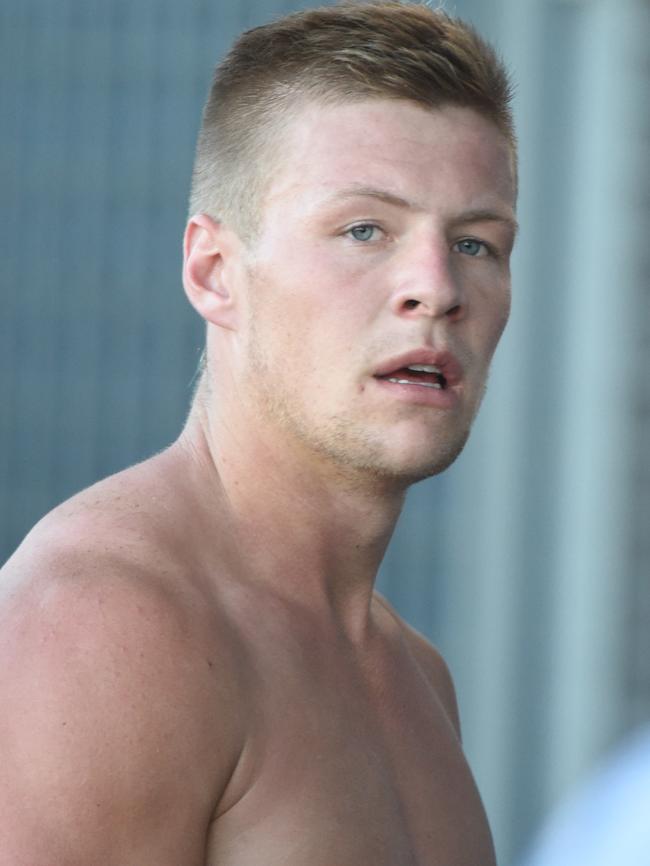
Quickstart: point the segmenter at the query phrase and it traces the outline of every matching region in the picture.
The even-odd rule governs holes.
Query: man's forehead
[[[374,100],[331,106],[306,105],[299,111],[285,129],[273,179],[269,185],[267,203],[289,196],[308,195],[313,203],[327,206],[359,197],[373,198],[401,208],[426,209],[430,203],[426,192],[444,184],[461,186],[465,192],[474,190],[472,208],[489,210],[498,199],[514,205],[514,175],[511,149],[506,139],[491,122],[473,110],[449,106],[439,109],[426,109],[405,100]]]
[[[279,128],[280,136],[285,147],[313,146],[315,140],[325,147],[334,147],[348,136],[357,136],[358,146],[369,145],[375,136],[395,138],[400,141],[416,143],[423,132],[434,130],[432,138],[443,139],[453,132],[459,139],[472,138],[478,126],[483,135],[488,128],[507,147],[507,138],[497,127],[493,121],[474,108],[448,103],[437,106],[427,106],[412,100],[381,97],[327,100],[302,99],[288,111],[284,112]]]

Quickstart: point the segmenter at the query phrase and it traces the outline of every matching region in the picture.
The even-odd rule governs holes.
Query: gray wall
[[[380,585],[407,617],[443,648],[457,679],[467,747],[493,824],[502,866],[515,861],[548,810],[623,731],[650,717],[648,534],[650,471],[646,445],[650,422],[648,252],[650,186],[648,182],[649,5],[641,1],[465,0],[454,7],[497,42],[519,82],[517,106],[522,151],[521,238],[514,265],[515,303],[512,325],[496,359],[491,388],[471,444],[448,474],[415,487],[380,576]],[[3,251],[0,266],[0,560],[8,556],[31,525],[61,498],[171,442],[183,423],[203,330],[183,298],[180,282],[180,248],[193,148],[201,107],[214,62],[240,29],[310,3],[213,0],[4,0],[0,12],[0,160]]]

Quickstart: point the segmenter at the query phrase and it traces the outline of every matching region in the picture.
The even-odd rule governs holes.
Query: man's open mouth
[[[447,386],[447,382],[446,378],[440,369],[434,365],[420,364],[413,364],[395,370],[387,374],[381,375],[377,377],[396,384],[421,386],[441,390],[445,390]]]

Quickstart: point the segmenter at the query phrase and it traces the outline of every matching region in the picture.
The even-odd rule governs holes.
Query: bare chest
[[[455,732],[432,688],[409,666],[385,679],[378,694],[344,669],[300,671],[290,667],[285,676],[277,678],[270,672],[263,687],[254,734],[240,765],[242,784],[225,813],[214,823],[209,841],[207,866],[385,866],[494,866],[491,839],[483,808]]]

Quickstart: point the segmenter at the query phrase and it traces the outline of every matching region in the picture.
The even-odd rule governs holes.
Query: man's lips
[[[463,376],[463,371],[459,362],[450,351],[437,351],[426,347],[409,351],[382,362],[374,374],[374,378],[385,379],[402,379],[409,378],[407,367],[435,367],[436,373],[431,372],[430,379],[436,376],[442,388],[452,387],[460,382]],[[414,370],[411,379],[416,385],[419,378],[423,378],[423,374]]]

